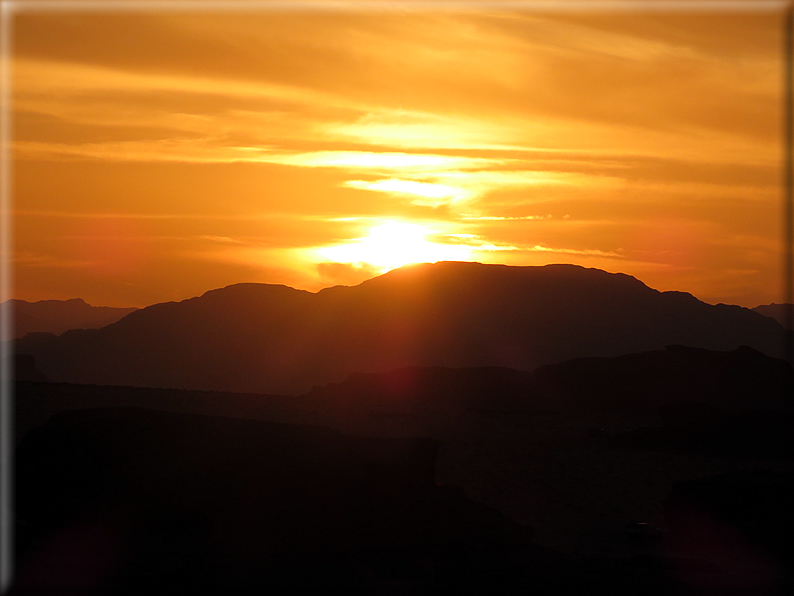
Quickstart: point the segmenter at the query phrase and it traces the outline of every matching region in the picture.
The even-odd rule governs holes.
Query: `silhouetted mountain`
[[[119,321],[98,330],[68,331],[56,340],[33,346],[18,342],[18,351],[36,354],[37,367],[51,379],[65,382],[298,394],[318,385],[344,379],[349,373],[386,371],[408,366],[505,367],[526,370],[579,357],[610,357],[678,344],[728,351],[745,344],[772,356],[781,354],[785,332],[777,322],[743,307],[705,304],[687,293],[655,291],[633,277],[570,265],[519,267],[458,262],[405,266],[353,287],[331,287],[314,294],[282,286],[259,284],[237,284],[177,303],[158,304],[132,313]]]
[[[1,304],[2,308],[12,308],[14,313],[15,337],[20,338],[30,332],[48,332],[58,335],[70,329],[96,329],[115,322],[137,309],[131,308],[98,307],[89,305],[81,299],[61,300],[46,300],[34,302],[13,299]]]
[[[783,326],[792,329],[791,325],[794,323],[794,319],[792,319],[792,309],[794,309],[794,305],[785,303],[781,304],[773,303],[768,305],[763,305],[755,307],[752,310],[765,316],[773,318]]]

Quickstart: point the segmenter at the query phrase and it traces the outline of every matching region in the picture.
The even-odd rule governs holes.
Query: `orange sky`
[[[754,306],[782,300],[781,77],[782,11],[681,13],[639,11],[596,13],[484,10],[348,11],[290,10],[115,12],[25,10],[13,15],[13,295],[26,300],[81,297],[94,305],[137,306],[188,298],[236,282],[281,283],[314,291],[328,285],[356,283],[407,260],[462,259],[522,265],[566,262],[631,274],[658,290],[687,290],[702,300]]]

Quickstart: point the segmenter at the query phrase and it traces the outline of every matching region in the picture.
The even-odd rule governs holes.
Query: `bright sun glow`
[[[389,222],[371,228],[369,236],[348,244],[325,248],[318,251],[323,257],[338,263],[364,263],[380,267],[383,272],[411,263],[434,262],[446,260],[470,260],[472,249],[466,246],[438,244],[425,240],[425,236],[436,232],[420,225],[396,222]]]

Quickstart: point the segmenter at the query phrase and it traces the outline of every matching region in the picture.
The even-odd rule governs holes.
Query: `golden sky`
[[[30,300],[80,297],[95,305],[136,306],[188,298],[236,282],[280,283],[313,291],[329,285],[356,283],[408,261],[458,260],[527,265],[567,262],[632,274],[656,289],[688,291],[703,300],[753,306],[782,300],[782,128],[782,10],[721,12],[629,11],[586,12],[489,9],[382,11],[367,9],[207,11],[152,11],[24,10],[24,2],[12,18],[13,264],[15,297]]]

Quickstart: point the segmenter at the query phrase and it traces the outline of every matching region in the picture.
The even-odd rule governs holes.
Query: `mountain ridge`
[[[587,356],[616,356],[679,344],[724,351],[745,344],[771,356],[780,356],[785,330],[775,321],[743,307],[705,304],[688,293],[656,291],[632,276],[572,265],[517,267],[460,262],[443,262],[403,267],[354,286],[336,286],[313,293],[273,284],[233,284],[184,301],[156,304],[130,314],[103,329],[65,332],[63,336],[34,346],[18,341],[20,353],[34,353],[38,368],[53,381],[287,394],[307,392],[312,386],[341,380],[352,371],[377,372],[408,366],[501,366],[522,370]]]
[[[11,299],[0,304],[1,308],[9,308],[13,313],[15,331],[14,338],[20,338],[29,333],[52,333],[59,335],[71,329],[82,328],[86,329],[99,328],[115,322],[138,309],[101,306],[92,306],[80,297],[66,300],[44,300],[33,302],[17,299]]]
[[[772,303],[767,305],[760,305],[753,308],[752,310],[766,316],[774,319],[780,323],[783,327],[786,327],[791,330],[794,330],[791,326],[794,322],[794,304],[786,303]]]

